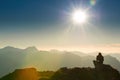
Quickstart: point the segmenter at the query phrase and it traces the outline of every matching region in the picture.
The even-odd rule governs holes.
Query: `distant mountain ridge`
[[[33,47],[29,47],[25,49],[21,49],[12,47],[8,46],[10,47],[7,47],[0,49],[0,77],[10,72],[11,72],[16,69],[28,67],[35,67],[39,70],[41,71],[44,70],[56,70],[60,68],[61,67],[70,67],[68,68],[75,67],[93,67],[93,63],[92,62],[95,58],[94,56],[85,54],[81,52],[78,52],[74,51],[76,52],[60,51],[56,50],[52,51],[39,51],[37,48]],[[119,65],[120,67],[120,62],[115,58],[111,56],[105,56],[105,63],[108,64],[109,64],[116,69],[117,69],[120,71]]]
[[[23,50],[27,51],[38,52],[39,51],[36,47],[32,46],[34,47],[29,47]]]

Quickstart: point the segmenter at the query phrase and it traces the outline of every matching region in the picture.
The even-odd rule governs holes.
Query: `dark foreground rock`
[[[41,74],[37,74],[40,72],[36,72],[38,71],[34,68],[20,69],[15,70],[14,72],[7,75],[1,78],[0,80],[120,80],[120,75],[118,71],[110,66],[111,65],[100,64],[102,65],[98,65],[100,66],[96,68],[89,68],[91,67],[85,68],[77,68],[79,67],[73,68],[69,68],[69,69],[65,67],[60,69],[53,74],[53,73],[52,71],[52,76],[49,77],[50,74],[51,76],[51,72],[44,72],[44,75],[43,72]]]
[[[107,65],[104,65],[103,63],[99,69],[93,68],[72,68],[70,69],[66,68],[62,68],[55,73],[51,78],[51,80],[120,80],[120,76],[119,72],[115,69],[114,70],[111,66]]]

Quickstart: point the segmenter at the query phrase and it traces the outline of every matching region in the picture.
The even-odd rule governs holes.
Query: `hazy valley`
[[[6,74],[7,74],[14,71],[16,69],[18,69],[30,67],[34,67],[38,69],[40,71],[55,71],[62,67],[66,67],[70,68],[77,67],[94,67],[92,61],[96,59],[95,56],[99,53],[95,53],[97,54],[95,55],[94,56],[89,54],[89,55],[85,53],[75,51],[71,52],[65,51],[56,51],[58,50],[44,51],[38,50],[34,47],[29,47],[25,49],[20,49],[12,47],[6,47],[1,49],[0,50],[0,77],[5,75]],[[120,64],[119,60],[120,60],[119,54],[111,54],[113,55],[108,55],[104,56],[105,58],[105,62],[103,63],[108,64],[109,64],[116,69],[120,71]]]

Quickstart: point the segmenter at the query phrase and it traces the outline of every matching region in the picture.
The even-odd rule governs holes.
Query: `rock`
[[[50,80],[120,80],[120,76],[119,72],[115,69],[108,65],[104,65],[104,63],[100,69],[92,68],[87,67],[89,68],[69,68],[71,69],[66,68],[62,68],[57,71],[51,78]]]
[[[36,69],[34,68],[26,68],[24,69],[18,69],[14,71],[14,72],[7,75],[0,79],[1,80],[38,80],[39,76],[38,78],[38,73]]]

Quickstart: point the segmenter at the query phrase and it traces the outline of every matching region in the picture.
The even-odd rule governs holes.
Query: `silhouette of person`
[[[96,58],[96,61],[101,64],[103,64],[104,58],[100,52],[99,53]]]

